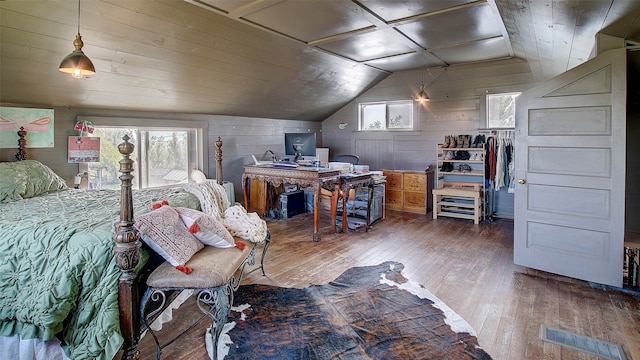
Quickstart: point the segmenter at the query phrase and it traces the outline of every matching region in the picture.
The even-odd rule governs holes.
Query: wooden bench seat
[[[437,219],[439,215],[442,216],[473,220],[474,224],[478,224],[482,216],[482,192],[478,189],[473,189],[450,187],[445,187],[432,190],[433,198],[433,219]]]
[[[162,263],[149,276],[146,282],[148,287],[142,299],[141,306],[141,314],[143,327],[149,330],[156,344],[156,359],[160,358],[162,349],[172,343],[191,329],[191,327],[173,339],[161,345],[156,335],[149,326],[150,321],[166,308],[170,293],[175,291],[188,290],[196,290],[196,300],[198,307],[212,322],[210,330],[214,346],[213,357],[217,359],[217,345],[223,327],[227,320],[233,301],[234,292],[238,289],[244,273],[245,266],[254,264],[258,244],[245,241],[246,247],[242,250],[236,247],[223,249],[207,246],[192,257],[187,264],[193,271],[187,275],[166,262]],[[261,269],[264,276],[264,257],[270,243],[270,234],[268,233],[264,243],[260,265],[248,273]]]

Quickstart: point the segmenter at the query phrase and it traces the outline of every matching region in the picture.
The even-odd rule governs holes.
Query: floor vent
[[[577,350],[588,354],[597,356],[604,359],[617,360],[626,360],[623,349],[620,345],[603,341],[593,338],[584,336],[558,329],[548,327],[545,325],[541,325],[540,335],[542,340],[546,341]]]

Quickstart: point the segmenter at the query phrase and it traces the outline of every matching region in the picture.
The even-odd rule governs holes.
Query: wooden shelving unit
[[[443,148],[441,143],[437,145],[437,152],[436,187],[433,191],[433,218],[436,219],[440,216],[473,220],[476,225],[486,216],[484,155],[485,151],[484,147],[474,148]],[[458,151],[466,151],[469,155],[469,159],[460,158]],[[447,166],[449,164],[450,171],[444,171]]]

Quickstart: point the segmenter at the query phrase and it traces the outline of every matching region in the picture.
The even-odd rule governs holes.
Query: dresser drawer
[[[403,181],[403,189],[406,191],[411,191],[426,192],[426,174],[422,173],[405,173]]]
[[[422,192],[404,191],[403,203],[404,211],[423,213],[427,213],[426,193]]]
[[[387,188],[386,192],[386,196],[385,199],[387,208],[393,210],[402,210],[403,204],[403,195],[402,191],[398,190],[392,190]]]
[[[403,187],[403,174],[398,172],[383,172],[386,177],[386,188],[389,189],[396,189],[401,190]]]

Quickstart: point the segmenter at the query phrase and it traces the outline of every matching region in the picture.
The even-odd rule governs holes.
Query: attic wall
[[[215,178],[215,140],[220,135],[224,143],[222,148],[223,154],[223,178],[234,183],[236,201],[243,202],[241,187],[242,175],[244,171],[244,165],[253,164],[251,154],[255,154],[257,158],[270,159],[264,156],[267,150],[272,150],[278,158],[284,156],[284,132],[317,132],[317,146],[322,143],[321,123],[305,121],[238,117],[228,116],[206,115],[209,125],[209,177]]]
[[[160,120],[171,122],[178,127],[181,122],[199,122],[208,126],[206,144],[208,148],[205,167],[205,173],[211,178],[215,178],[215,141],[219,135],[223,142],[223,179],[234,183],[236,199],[242,202],[241,181],[244,165],[252,163],[251,154],[263,154],[269,149],[281,156],[284,152],[284,133],[315,131],[318,135],[317,142],[322,143],[321,124],[317,122],[211,115],[181,114],[76,108],[54,107],[55,127],[54,148],[27,148],[28,158],[38,160],[49,166],[72,186],[74,177],[79,171],[78,164],[67,164],[67,137],[78,134],[73,128],[77,116],[122,119],[144,119],[147,125],[152,125]],[[0,161],[11,161],[17,150],[16,149],[0,149]],[[36,105],[2,104],[8,106],[39,107]]]
[[[436,164],[436,145],[443,142],[446,134],[478,134],[478,128],[485,128],[485,94],[490,93],[522,92],[535,85],[527,63],[517,59],[449,67],[441,74],[442,69],[434,69],[427,71],[418,70],[393,74],[370,90],[353,101],[322,123],[323,147],[329,147],[330,160],[339,154],[348,153],[360,155],[360,164],[368,164],[372,170],[388,169],[403,170],[423,170],[429,166]],[[414,117],[418,119],[419,130],[411,132],[357,132],[357,103],[362,102],[400,100],[412,99],[418,91],[423,74],[426,90],[431,99],[423,108],[416,102]],[[495,208],[497,217],[513,218],[514,196],[505,190],[496,193]],[[364,148],[363,144],[371,144],[367,151],[362,153],[356,150]],[[338,128],[339,123],[349,124],[343,131]]]
[[[517,59],[460,66],[451,66],[445,70],[439,69],[407,71],[393,74],[322,122],[323,146],[330,148],[330,158],[343,153],[356,153],[356,143],[368,141],[383,141],[390,142],[389,150],[392,154],[368,153],[360,153],[360,162],[364,164],[377,164],[373,169],[424,170],[428,165],[436,163],[436,143],[442,143],[446,134],[477,134],[479,128],[484,128],[484,95],[488,93],[499,93],[524,91],[534,85],[528,64]],[[357,104],[362,102],[403,100],[412,99],[419,89],[423,73],[426,91],[432,100],[421,106],[416,102],[414,117],[418,119],[419,130],[410,132],[357,132]],[[344,131],[338,128],[338,123],[348,123]]]

